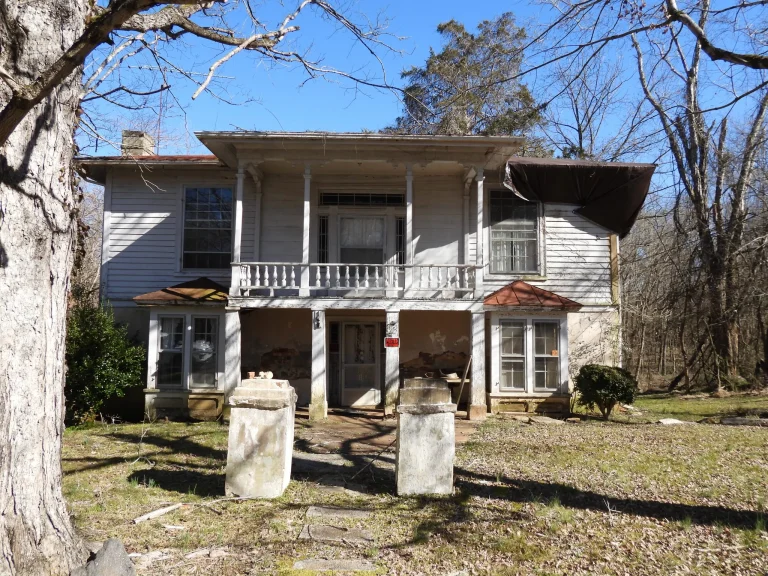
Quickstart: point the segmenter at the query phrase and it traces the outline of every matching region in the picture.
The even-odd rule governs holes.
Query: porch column
[[[233,243],[232,262],[240,264],[241,260],[242,214],[243,216],[243,210],[242,206],[245,171],[242,165],[239,165],[236,177],[236,181],[234,223],[234,236]],[[240,276],[240,266],[233,266],[232,271],[230,291],[230,295],[239,296]]]
[[[412,266],[414,262],[413,237],[413,178],[412,165],[408,164],[406,167],[406,258],[405,279],[405,287],[404,294],[410,293],[413,282],[413,270]]]
[[[224,346],[224,383],[223,390],[227,398],[232,392],[241,382],[241,325],[240,321],[239,308],[228,307],[225,309],[224,328],[225,337]]]
[[[395,347],[386,347],[385,366],[385,396],[384,407],[385,415],[390,415],[394,414],[398,399],[399,393],[400,370],[399,367],[399,348]],[[399,311],[386,311],[386,320],[385,333],[386,337],[399,337]]]
[[[470,329],[472,362],[471,369],[471,386],[469,398],[468,419],[473,420],[480,420],[486,418],[487,410],[485,368],[485,311],[472,311]]]
[[[475,272],[475,283],[477,292],[476,296],[483,296],[484,260],[484,169],[480,166],[476,166],[477,197],[477,219],[476,242],[476,256],[475,261],[477,268]]]
[[[312,310],[312,353],[311,376],[311,397],[309,411],[309,420],[321,420],[326,418],[328,406],[326,395],[326,382],[327,378],[326,369],[326,322],[324,310]]]
[[[311,222],[310,210],[311,168],[309,163],[305,164],[304,179],[304,199],[302,253],[301,282],[299,293],[300,296],[309,296],[310,271],[309,266],[310,242],[310,220]]]

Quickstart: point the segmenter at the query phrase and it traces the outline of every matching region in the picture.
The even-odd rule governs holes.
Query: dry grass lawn
[[[372,458],[358,447],[350,451],[345,444],[318,441],[320,430],[298,421],[293,480],[282,499],[274,501],[215,501],[223,497],[227,428],[215,423],[156,423],[149,425],[115,425],[66,430],[64,447],[65,491],[76,524],[86,539],[98,541],[117,536],[135,554],[139,574],[310,574],[291,570],[295,560],[310,558],[362,558],[375,563],[379,574],[627,574],[722,574],[765,575],[768,571],[768,429],[730,427],[712,424],[665,426],[646,423],[662,416],[696,420],[748,408],[768,409],[768,397],[682,399],[664,396],[640,399],[641,416],[618,415],[608,424],[596,420],[558,426],[528,425],[504,418],[492,417],[457,451],[455,496],[446,498],[395,498],[391,450],[353,479]],[[335,505],[372,511],[370,518],[333,521],[335,525],[363,528],[373,534],[376,543],[369,546],[332,545],[298,539],[309,505]],[[188,505],[160,518],[137,525],[130,523],[134,517],[177,501]],[[392,424],[382,423],[366,431],[372,437],[390,433]]]

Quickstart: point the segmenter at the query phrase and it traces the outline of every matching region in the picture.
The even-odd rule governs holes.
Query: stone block
[[[275,498],[281,496],[290,480],[293,444],[296,395],[292,387],[284,380],[248,379],[234,390],[230,399],[230,420],[225,488],[227,496],[237,496],[261,498]]]
[[[453,467],[455,451],[455,431],[454,417],[457,405],[451,403],[450,388],[443,382],[426,379],[406,379],[398,408],[396,467],[397,495],[441,494],[451,494],[453,490]]]

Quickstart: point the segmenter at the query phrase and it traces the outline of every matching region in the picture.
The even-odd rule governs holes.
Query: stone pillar
[[[327,411],[328,407],[326,395],[326,383],[327,379],[326,368],[326,323],[324,310],[312,310],[312,352],[311,375],[311,397],[309,411],[309,420],[321,420],[327,418]]]
[[[241,379],[241,325],[239,312],[239,308],[232,308],[228,307],[225,311],[224,326],[225,341],[224,345],[224,391],[227,397],[240,385]]]
[[[451,402],[451,390],[443,380],[435,379],[408,378],[404,382],[404,387],[400,392],[400,402],[398,406],[396,468],[397,495],[445,494],[453,494],[453,470],[455,450],[455,436],[454,417],[457,406]]]
[[[385,392],[384,407],[385,415],[390,415],[394,414],[398,399],[400,374],[399,361],[399,348],[393,347],[387,347],[385,359]],[[385,337],[399,337],[399,311],[391,312],[387,310],[386,317],[386,322]]]
[[[294,390],[286,380],[258,379],[248,379],[235,389],[230,397],[231,415],[229,430],[225,490],[227,496],[262,498],[276,498],[281,496],[290,481],[294,431],[295,405],[297,398]]]
[[[470,333],[472,358],[471,373],[471,386],[469,398],[468,419],[473,420],[480,420],[485,418],[487,414],[487,407],[485,369],[485,311],[472,311],[471,316]]]

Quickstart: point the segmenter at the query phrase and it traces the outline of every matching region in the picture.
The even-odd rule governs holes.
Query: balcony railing
[[[337,297],[361,295],[386,298],[473,298],[475,286],[475,265],[443,264],[417,265],[332,263],[326,264],[307,264],[284,262],[249,262],[233,264],[233,279],[237,279],[237,295],[249,297],[266,297],[296,294]]]

